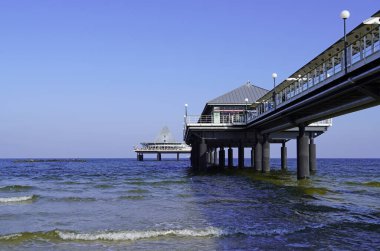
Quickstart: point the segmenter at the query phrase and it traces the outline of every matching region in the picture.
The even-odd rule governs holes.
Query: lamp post
[[[273,88],[273,99],[274,109],[276,109],[276,102],[275,98],[276,94],[275,90],[276,84],[277,73],[272,73],[273,83],[274,87]]]
[[[344,54],[345,70],[345,74],[347,74],[347,47],[346,30],[346,18],[347,20],[350,16],[350,12],[347,10],[343,10],[340,15],[340,16],[343,20],[344,26]]]
[[[247,122],[247,110],[248,102],[248,98],[245,98],[245,122]]]
[[[186,126],[187,122],[187,118],[188,114],[187,108],[188,110],[188,104],[185,104],[185,109],[184,122]]]
[[[274,86],[275,89],[276,86],[276,79],[278,75],[276,74],[278,73],[272,73],[273,82]]]

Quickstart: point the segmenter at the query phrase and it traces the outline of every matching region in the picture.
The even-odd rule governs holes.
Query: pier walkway
[[[249,83],[215,99],[219,102],[208,102],[202,114],[197,116],[185,115],[184,141],[192,146],[191,159],[192,166],[197,169],[203,169],[210,165],[225,167],[225,148],[228,147],[228,166],[232,167],[232,147],[238,147],[238,167],[244,167],[244,147],[251,147],[251,165],[256,171],[270,172],[270,143],[282,143],[281,154],[282,169],[286,169],[286,142],[293,139],[297,140],[297,175],[299,179],[308,178],[311,172],[316,171],[316,146],[313,140],[324,133],[332,124],[331,118],[379,105],[380,97],[380,10],[372,17],[355,28],[271,90],[265,90]]]

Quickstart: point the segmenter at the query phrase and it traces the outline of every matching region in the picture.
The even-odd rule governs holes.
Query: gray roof
[[[245,104],[245,99],[248,98],[248,103],[253,103],[268,92],[268,90],[261,88],[251,84],[250,82],[247,83],[233,90],[207,102],[207,105],[217,105],[238,104]]]

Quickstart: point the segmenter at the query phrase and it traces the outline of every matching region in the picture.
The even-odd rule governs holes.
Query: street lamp
[[[275,98],[276,94],[275,91],[276,83],[277,73],[272,73],[273,82],[274,86],[273,91],[273,99],[274,109],[276,109],[276,102]]]
[[[185,104],[185,117],[187,117],[187,112],[188,104]]]
[[[248,100],[249,102],[248,98],[245,98],[245,122],[247,122],[247,112]]]
[[[343,10],[340,15],[344,22],[344,53],[345,69],[345,74],[347,74],[347,47],[346,30],[346,18],[347,20],[350,16],[350,12],[347,10]]]
[[[278,75],[276,74],[278,73],[272,73],[273,82],[274,84],[274,89],[276,85],[276,79]]]

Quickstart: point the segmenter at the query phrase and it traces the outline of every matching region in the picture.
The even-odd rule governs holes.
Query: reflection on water
[[[273,171],[267,175],[248,169],[241,170],[229,169],[193,175],[188,167],[189,161],[139,161],[122,159],[94,160],[79,161],[24,161],[0,160],[0,249],[76,250],[133,249],[157,250],[179,249],[183,250],[282,249],[308,248],[313,249],[376,249],[380,244],[380,159],[318,159],[319,171],[308,180],[297,181],[295,171],[295,160],[289,160],[289,171],[279,171],[280,161],[274,158],[271,164]]]

